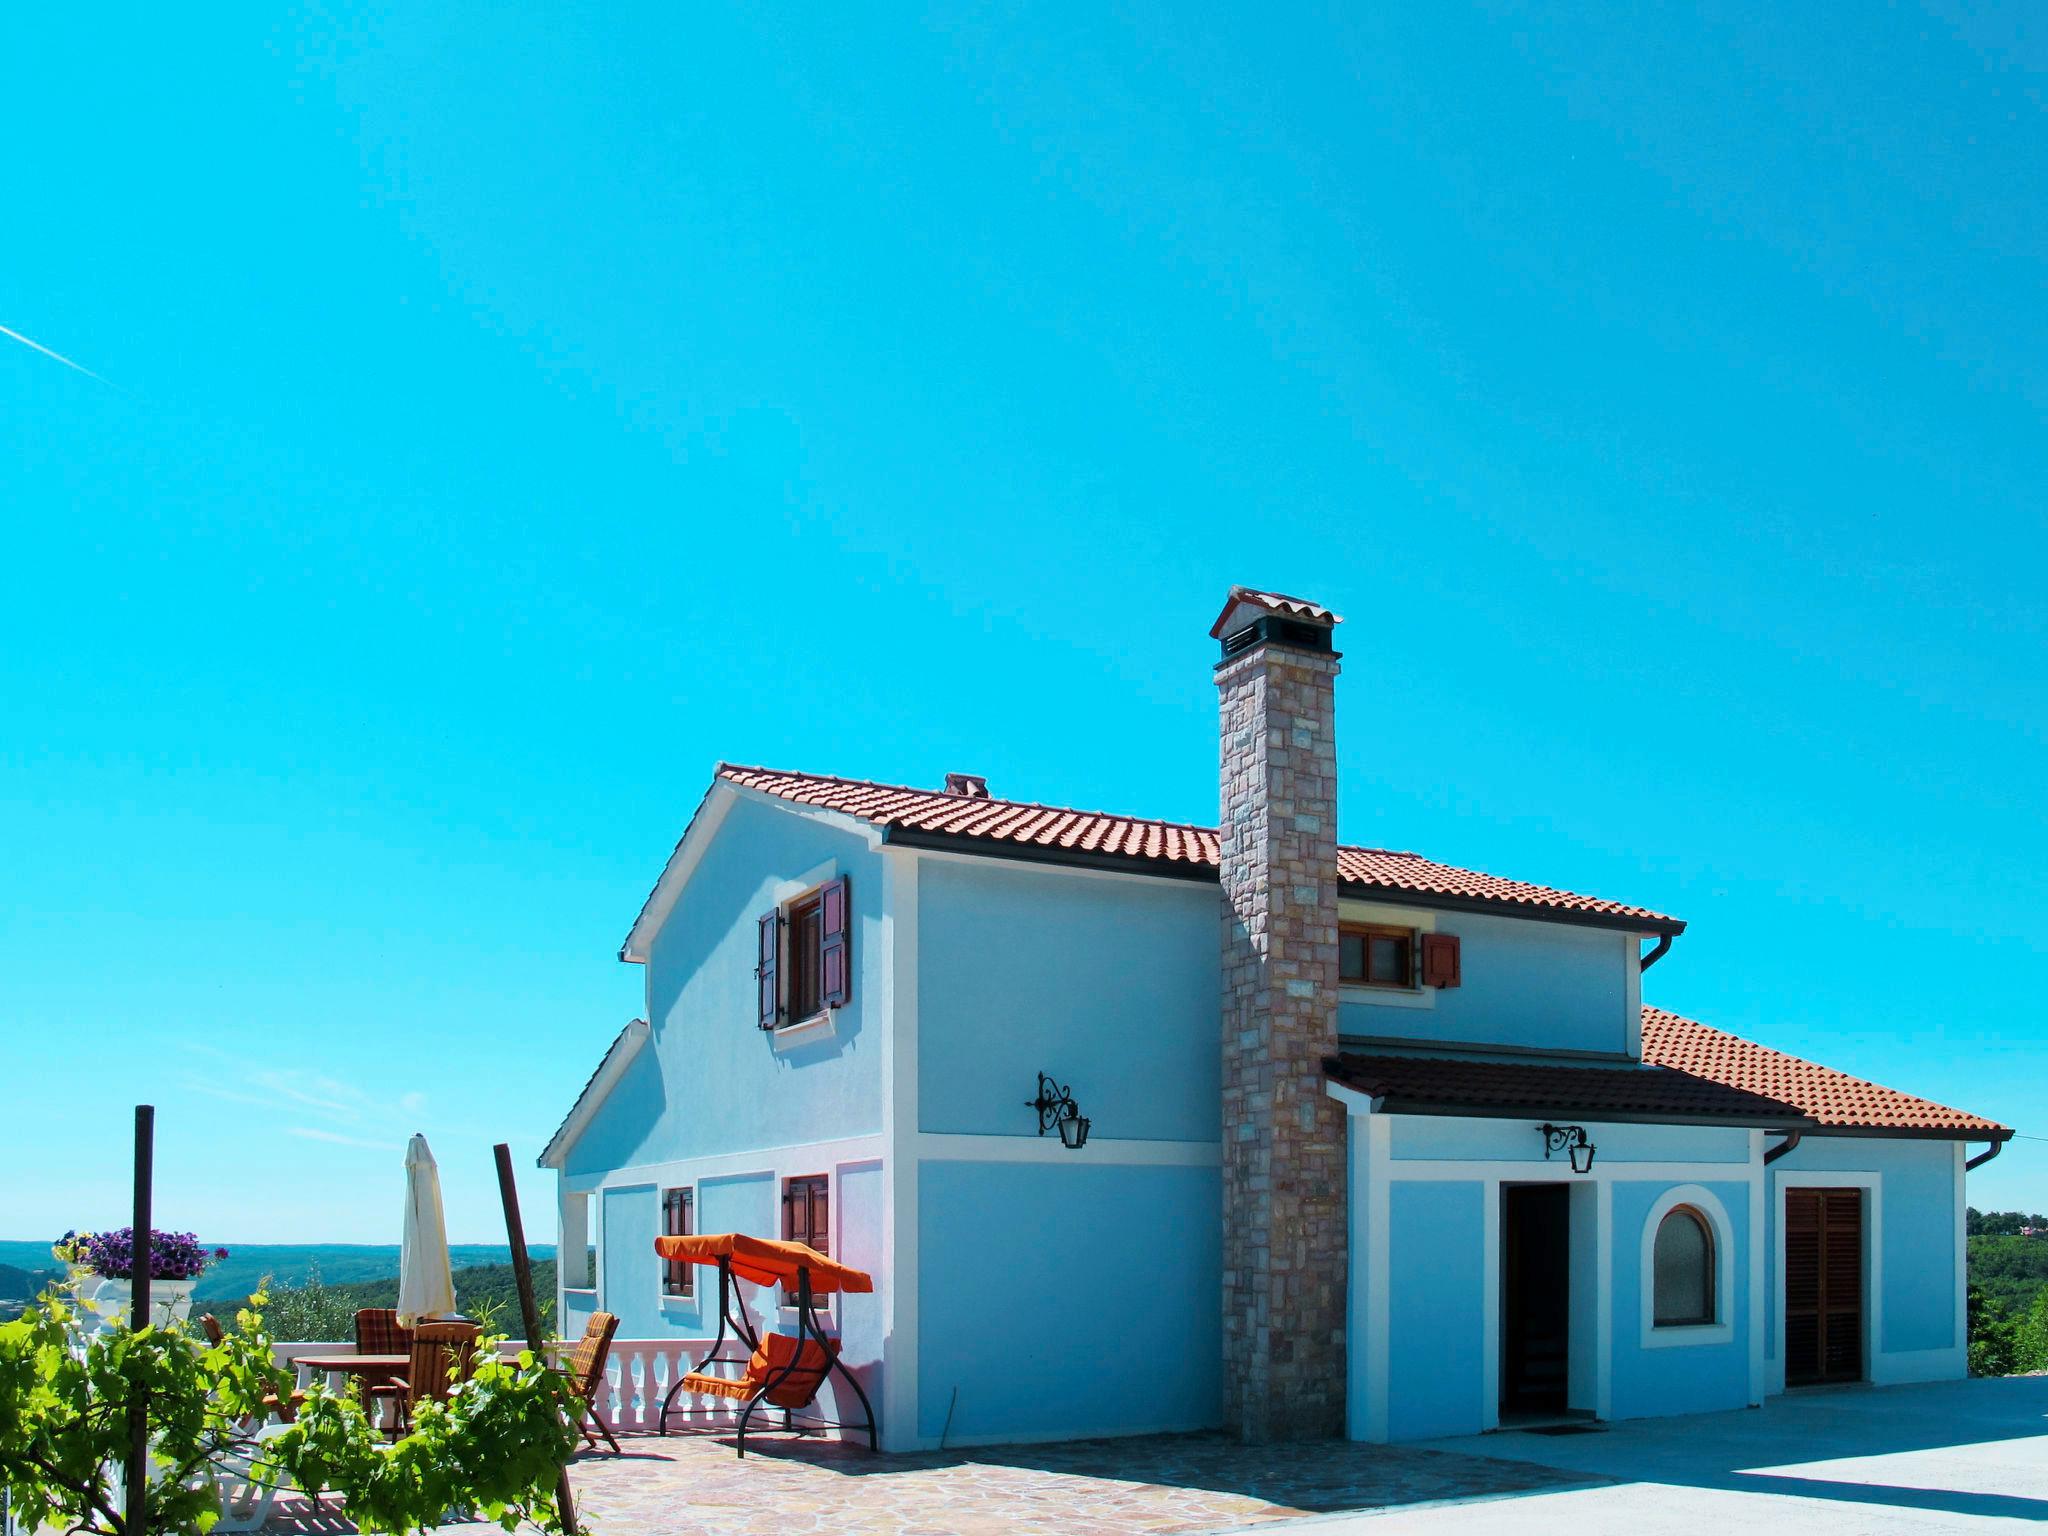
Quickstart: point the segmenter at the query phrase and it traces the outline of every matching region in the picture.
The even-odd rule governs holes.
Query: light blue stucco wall
[[[1957,1347],[1955,1262],[1958,1226],[1955,1204],[1955,1144],[1949,1141],[1811,1136],[1767,1171],[1768,1264],[1766,1351],[1777,1363],[1780,1188],[1787,1173],[1873,1173],[1879,1176],[1881,1270],[1875,1347],[1887,1354]],[[1865,1205],[1866,1285],[1873,1223]]]
[[[659,1230],[659,1192],[652,1184],[604,1189],[596,1217],[601,1223],[599,1273],[603,1306],[619,1316],[621,1337],[654,1337],[665,1331],[659,1316],[652,1244]]]
[[[957,1442],[1081,1437],[1143,1430],[1212,1428],[1221,1418],[1221,1257],[1219,1172],[1205,1168],[926,1161],[920,1170],[918,1434]]]
[[[1612,1416],[1618,1419],[1722,1410],[1746,1406],[1750,1402],[1748,1369],[1750,1241],[1747,1182],[1694,1180],[1723,1206],[1728,1224],[1727,1245],[1714,1254],[1718,1270],[1730,1279],[1725,1298],[1733,1334],[1726,1342],[1643,1348],[1641,1328],[1643,1289],[1649,1282],[1642,1261],[1643,1238],[1655,1202],[1674,1187],[1673,1180],[1615,1181],[1612,1190]]]
[[[1564,924],[1459,912],[1436,914],[1436,931],[1460,937],[1461,986],[1434,991],[1430,1008],[1374,1005],[1364,989],[1348,989],[1340,1006],[1340,1032],[1347,1036],[1400,1037],[1431,1041],[1492,1044],[1541,1049],[1622,1053],[1628,1046],[1629,968],[1642,947],[1639,936]]]
[[[1484,1191],[1479,1181],[1397,1181],[1389,1187],[1389,1283],[1388,1426],[1391,1439],[1408,1440],[1479,1432],[1484,1426]]]
[[[863,836],[742,798],[727,813],[650,948],[650,1039],[567,1156],[566,1171],[572,1175],[677,1159],[876,1133],[881,1129],[881,866]],[[825,865],[849,879],[854,931],[855,984],[851,1004],[835,1013],[833,1040],[779,1054],[756,1022],[756,919],[776,904],[778,884],[804,878]]]
[[[997,1135],[1035,1132],[1036,1118],[1025,1108],[1041,1069],[1070,1085],[1097,1138],[1215,1141],[1220,1124],[1220,899],[1216,886],[1183,882],[1118,879],[934,858],[922,861],[919,892],[919,1094],[921,1127],[927,1131]]]

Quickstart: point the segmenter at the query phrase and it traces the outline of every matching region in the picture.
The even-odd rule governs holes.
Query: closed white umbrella
[[[423,1317],[454,1314],[455,1298],[437,1165],[422,1134],[412,1136],[406,1155],[406,1205],[403,1230],[397,1310],[400,1323],[409,1327]]]

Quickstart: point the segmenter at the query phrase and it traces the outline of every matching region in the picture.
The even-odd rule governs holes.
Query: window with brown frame
[[[783,1235],[786,1240],[803,1243],[822,1255],[830,1256],[829,1175],[790,1177],[783,1182]],[[795,1290],[785,1290],[782,1305],[795,1306],[798,1300]]]
[[[1340,982],[1344,985],[1412,989],[1415,985],[1415,934],[1413,930],[1378,925],[1344,924],[1339,929]]]
[[[694,1191],[690,1187],[666,1190],[663,1195],[664,1234],[670,1236],[686,1236],[694,1234]],[[664,1260],[663,1289],[665,1295],[689,1297],[694,1295],[695,1265],[684,1261]]]
[[[788,983],[787,1017],[798,1021],[812,1017],[820,1008],[822,933],[822,891],[793,904],[788,911],[790,949]]]
[[[1653,1246],[1654,1327],[1706,1326],[1715,1322],[1715,1276],[1713,1236],[1708,1220],[1694,1207],[1678,1204],[1661,1219]]]
[[[757,921],[759,940],[757,967],[758,1023],[765,1030],[808,1020],[828,1008],[842,1007],[850,1001],[852,970],[849,880],[841,876],[781,907],[762,914]]]

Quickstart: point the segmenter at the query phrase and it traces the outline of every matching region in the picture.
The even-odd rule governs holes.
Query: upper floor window
[[[1714,1322],[1714,1257],[1712,1231],[1704,1215],[1690,1205],[1677,1205],[1663,1217],[1658,1227],[1653,1247],[1654,1323],[1655,1327],[1708,1325]]]
[[[690,1187],[664,1190],[663,1200],[664,1236],[688,1236],[694,1233],[694,1191]],[[663,1260],[663,1290],[666,1295],[688,1297],[694,1294],[695,1265],[684,1261]]]
[[[758,918],[757,988],[759,1025],[765,1030],[809,1019],[828,1008],[844,1006],[851,998],[851,949],[850,890],[848,878],[840,877],[801,895]]]
[[[1413,930],[1373,925],[1343,925],[1339,933],[1340,982],[1345,985],[1386,987],[1407,989],[1414,988],[1416,939]]]

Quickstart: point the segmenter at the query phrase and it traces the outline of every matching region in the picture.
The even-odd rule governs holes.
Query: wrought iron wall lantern
[[[1058,1084],[1041,1070],[1038,1074],[1037,1098],[1026,1102],[1026,1106],[1039,1112],[1039,1136],[1055,1130],[1067,1149],[1080,1149],[1088,1139],[1091,1121],[1081,1115],[1068,1087]]]
[[[1586,1129],[1577,1125],[1560,1126],[1546,1123],[1538,1128],[1545,1140],[1545,1160],[1560,1150],[1567,1152],[1573,1172],[1580,1174],[1588,1173],[1593,1165],[1596,1148],[1588,1139]]]

